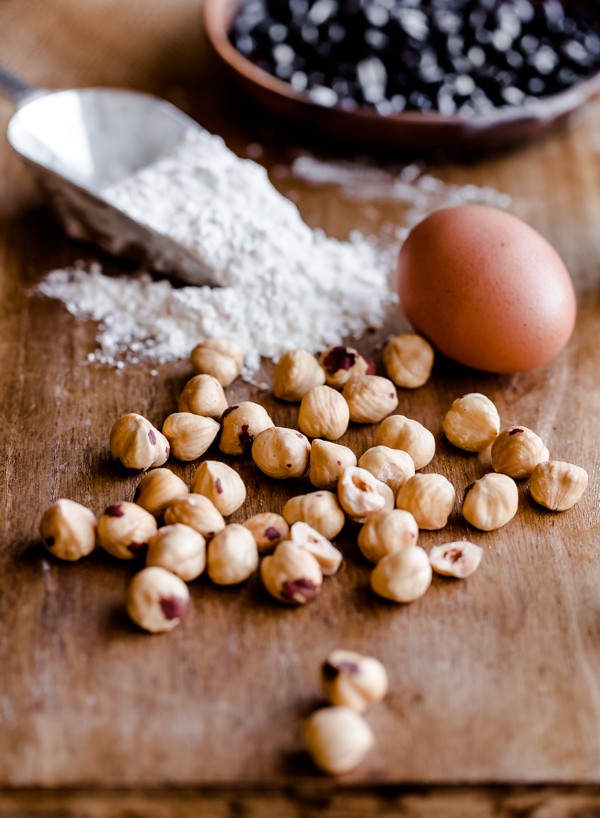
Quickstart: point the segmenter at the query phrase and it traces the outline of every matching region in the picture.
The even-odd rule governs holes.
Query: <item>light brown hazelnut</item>
[[[538,463],[549,460],[549,452],[540,437],[525,426],[514,426],[500,433],[493,443],[491,451],[492,465],[495,471],[517,479],[529,477]]]
[[[296,543],[287,540],[280,543],[273,554],[264,558],[261,564],[261,577],[266,590],[277,599],[290,605],[300,605],[312,601],[320,591],[323,579],[322,571],[316,559],[307,549],[299,547]]]
[[[175,524],[162,527],[158,532],[149,539],[146,565],[161,567],[177,575],[185,582],[189,582],[201,575],[205,568],[206,558],[206,546],[204,538],[201,534],[188,526],[180,524]]]
[[[179,523],[189,526],[200,533],[204,538],[209,538],[225,527],[225,522],[221,513],[208,498],[202,495],[193,493],[185,497],[177,499],[166,509],[164,516],[165,523],[169,525]]]
[[[417,545],[411,548],[403,549],[380,560],[375,567],[371,575],[371,587],[376,594],[392,601],[402,603],[408,603],[414,601],[424,595],[432,582],[432,568],[427,554],[424,549]]]
[[[395,496],[401,487],[415,472],[414,462],[408,453],[400,449],[393,449],[387,446],[374,446],[365,451],[358,461],[358,466],[369,471],[379,480],[389,486]]]
[[[252,446],[252,457],[257,467],[269,477],[281,479],[302,477],[308,468],[310,445],[306,437],[301,433],[295,430],[282,427],[271,427],[257,435]]]
[[[298,418],[298,424],[301,430],[309,437],[317,438],[321,437],[331,441],[338,439],[346,432],[349,422],[349,410],[347,402],[341,394],[331,387],[324,385],[314,387],[305,394],[301,400]]]
[[[135,491],[134,502],[155,516],[160,518],[171,501],[189,494],[189,490],[183,480],[173,473],[170,469],[159,468],[142,476]]]
[[[143,629],[152,633],[157,633],[169,631],[175,628],[187,612],[189,604],[189,593],[186,585],[181,579],[171,572],[159,567],[152,566],[144,569],[134,576],[128,588],[126,602],[127,613],[134,623]]]
[[[305,738],[308,751],[316,766],[324,772],[331,775],[339,775],[349,772],[359,765],[374,745],[374,737],[370,727],[362,715],[352,708],[343,706],[333,706],[319,709],[308,718],[305,731]]]
[[[200,374],[191,378],[185,385],[178,402],[179,412],[185,412],[212,418],[219,419],[227,408],[227,400],[221,383],[212,375]]]
[[[456,447],[469,452],[480,452],[492,443],[498,435],[500,430],[500,418],[494,403],[484,395],[479,393],[469,393],[455,400],[443,420],[443,429],[448,440]]]
[[[331,576],[337,572],[342,562],[342,554],[325,536],[305,522],[299,521],[291,526],[290,538],[292,542],[298,546],[307,550],[318,562],[324,576]]]
[[[258,549],[259,553],[267,553],[271,551],[282,541],[289,538],[290,531],[287,523],[282,516],[271,512],[264,512],[253,516],[242,524],[247,527],[254,536]]]
[[[401,415],[393,415],[383,420],[376,433],[376,445],[383,445],[408,452],[412,459],[416,470],[423,468],[432,460],[435,453],[435,440],[433,434],[425,427],[417,421]]]
[[[439,474],[415,474],[401,488],[396,499],[396,507],[410,512],[414,517],[420,529],[435,530],[443,528],[446,524],[453,507],[455,498],[455,490],[451,483],[443,476]]]
[[[358,423],[376,423],[394,411],[398,404],[398,396],[395,386],[389,379],[373,375],[365,375],[361,376],[354,376],[343,386],[342,395],[347,400],[351,421]]]
[[[243,364],[243,353],[237,342],[228,338],[211,338],[197,345],[191,352],[191,364],[197,372],[210,375],[216,378],[224,388],[228,386],[240,375]]]
[[[364,712],[370,705],[383,700],[388,689],[388,677],[384,665],[374,657],[366,656],[349,650],[334,650],[328,657],[321,667],[321,685],[324,698],[333,705],[350,707],[359,712]]]
[[[277,398],[291,402],[298,402],[312,388],[325,383],[325,372],[314,356],[302,349],[286,352],[279,360],[274,369],[273,392]]]
[[[147,511],[136,504],[124,501],[108,506],[98,522],[97,532],[99,545],[114,557],[125,560],[129,560],[145,554],[149,539],[157,532],[157,520]]]
[[[60,559],[68,561],[75,561],[89,554],[94,550],[96,541],[96,519],[93,513],[83,505],[68,499],[59,499],[45,510],[40,522],[40,535],[44,543],[51,553]]]
[[[227,464],[217,461],[208,460],[203,462],[195,472],[192,483],[192,492],[207,496],[223,516],[228,516],[241,507],[246,498],[246,488],[244,482],[238,473]]]
[[[338,499],[343,510],[356,522],[363,522],[369,517],[379,512],[387,509],[391,510],[394,506],[394,498],[393,493],[389,487],[374,477],[371,473],[364,469],[356,467],[347,467],[339,478],[338,485]]]
[[[497,529],[508,523],[516,514],[518,507],[518,492],[517,487],[513,479],[504,474],[488,473],[466,488],[462,509],[462,515],[473,526],[481,530],[488,531]]]
[[[290,498],[284,506],[283,515],[286,521],[291,525],[299,521],[304,522],[321,533],[325,537],[330,540],[339,534],[345,524],[345,516],[340,506],[336,495],[329,491],[322,490]]]
[[[434,361],[434,351],[430,344],[421,336],[413,333],[405,333],[389,339],[383,350],[383,362],[388,376],[398,387],[414,389],[424,385],[430,377]]]
[[[325,372],[327,385],[339,389],[351,378],[361,375],[375,374],[375,365],[363,356],[354,348],[343,346],[335,346],[327,348],[319,357],[319,361]]]
[[[208,545],[207,566],[208,575],[213,582],[220,585],[233,585],[241,583],[250,577],[258,567],[259,560],[257,546],[253,535],[245,526],[238,524],[229,524],[212,538]]]
[[[410,512],[398,509],[380,512],[367,519],[358,536],[358,545],[363,555],[372,562],[377,562],[384,557],[403,549],[416,545],[419,533],[419,529],[416,520]]]
[[[139,414],[129,413],[118,419],[113,426],[110,433],[110,449],[112,457],[120,461],[124,468],[137,471],[142,471],[163,465],[169,457],[170,447],[167,439],[145,418]]]
[[[178,412],[170,415],[165,419],[162,431],[170,443],[172,456],[182,461],[187,462],[195,460],[202,456],[209,448],[216,438],[220,429],[220,424],[212,418],[188,412]]]
[[[255,437],[265,430],[274,426],[273,422],[265,409],[260,405],[249,401],[245,401],[228,407],[221,417],[222,431],[219,447],[224,454],[249,456]]]
[[[466,578],[474,573],[479,566],[482,558],[483,551],[481,547],[469,541],[463,540],[435,546],[430,550],[429,557],[433,570],[440,575],[458,578]]]
[[[308,477],[309,481],[317,488],[336,488],[339,477],[346,467],[358,465],[356,455],[348,447],[328,441],[314,439],[311,444]]]
[[[546,508],[553,511],[564,511],[574,506],[579,500],[587,488],[588,482],[588,474],[586,470],[578,466],[565,462],[552,460],[541,463],[536,466],[532,474],[530,484],[530,493],[535,501]]]

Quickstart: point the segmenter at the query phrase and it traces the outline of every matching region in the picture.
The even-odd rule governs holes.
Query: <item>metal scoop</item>
[[[173,275],[191,284],[218,284],[192,251],[150,228],[135,221],[104,198],[101,191],[173,151],[191,129],[199,129],[199,125],[170,103],[150,95],[118,89],[91,88],[56,90],[34,88],[13,75],[0,62],[0,91],[12,98],[18,108],[8,125],[8,140],[12,147],[24,160],[47,193],[62,225],[69,237],[94,243],[110,254],[135,261],[146,269]]]

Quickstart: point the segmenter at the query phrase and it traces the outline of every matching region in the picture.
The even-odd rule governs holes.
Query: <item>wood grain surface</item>
[[[525,150],[466,166],[441,166],[433,172],[446,181],[491,185],[513,196],[513,211],[541,231],[561,252],[575,279],[579,308],[576,335],[555,362],[534,372],[515,376],[484,376],[439,360],[430,383],[415,393],[400,392],[399,411],[425,422],[436,434],[438,454],[426,471],[441,471],[461,490],[486,469],[485,458],[461,456],[443,441],[441,420],[452,399],[468,391],[483,391],[496,402],[504,424],[522,423],[540,432],[553,456],[585,466],[591,486],[578,507],[556,516],[531,504],[523,487],[519,514],[504,530],[475,534],[454,511],[447,530],[422,534],[424,546],[469,536],[486,549],[481,570],[465,583],[436,578],[424,599],[400,608],[374,598],[368,587],[368,566],[356,551],[356,530],[349,526],[338,540],[347,561],[313,605],[287,610],[268,598],[256,577],[240,588],[219,589],[203,578],[191,585],[193,605],[185,623],[171,634],[149,638],[129,624],[123,610],[124,589],[135,569],[98,552],[78,565],[60,564],[39,546],[36,529],[42,510],[57,497],[72,497],[100,513],[109,502],[131,498],[137,481],[120,473],[109,460],[108,431],[118,415],[136,410],[160,425],[191,372],[187,361],[161,366],[156,378],[143,365],[118,372],[81,363],[94,347],[95,327],[71,318],[61,304],[27,294],[49,269],[90,255],[89,249],[63,238],[4,139],[0,147],[0,372],[3,512],[0,521],[0,815],[345,815],[527,816],[600,815],[600,525],[598,484],[600,395],[600,109],[596,105],[567,130]],[[243,103],[206,53],[196,1],[92,0],[4,0],[0,5],[0,58],[31,82],[47,86],[118,85],[155,91],[183,107],[240,153],[260,142],[266,167],[287,166],[296,150],[316,146],[310,135],[292,134]],[[342,645],[382,658],[390,673],[390,694],[367,715],[377,738],[376,748],[360,768],[336,783],[319,776],[302,752],[302,718],[319,703],[318,666],[329,650]],[[384,201],[361,206],[343,199],[334,187],[315,189],[274,173],[274,182],[296,197],[305,220],[337,236],[401,220],[402,209]],[[248,486],[248,500],[233,521],[266,509],[278,510],[304,483],[278,483],[259,476],[250,462],[235,462]],[[295,425],[297,410],[240,381],[227,391],[231,401],[249,397],[264,402],[278,425]],[[359,454],[374,441],[374,427],[353,427],[343,440]],[[358,345],[376,354],[385,333],[405,327],[401,319]],[[11,104],[0,100],[0,125],[3,131],[11,112]],[[196,465],[172,464],[189,481]],[[106,260],[106,269],[119,271],[119,263]]]

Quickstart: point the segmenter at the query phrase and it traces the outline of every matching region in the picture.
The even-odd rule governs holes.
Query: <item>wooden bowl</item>
[[[309,130],[339,141],[438,158],[450,157],[466,159],[485,153],[501,151],[531,141],[565,122],[588,101],[600,95],[600,71],[565,91],[521,105],[498,109],[485,116],[464,117],[412,111],[383,116],[367,108],[349,111],[339,106],[327,107],[316,104],[303,93],[294,91],[289,84],[262,70],[238,52],[228,39],[228,34],[242,0],[205,0],[203,9],[205,30],[214,51],[225,67],[249,96],[271,113],[303,125]]]

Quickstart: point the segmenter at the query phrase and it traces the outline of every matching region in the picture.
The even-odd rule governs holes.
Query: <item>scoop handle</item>
[[[26,97],[38,90],[34,87],[18,77],[9,70],[4,64],[0,62],[0,94],[8,97],[14,101],[17,105]]]

